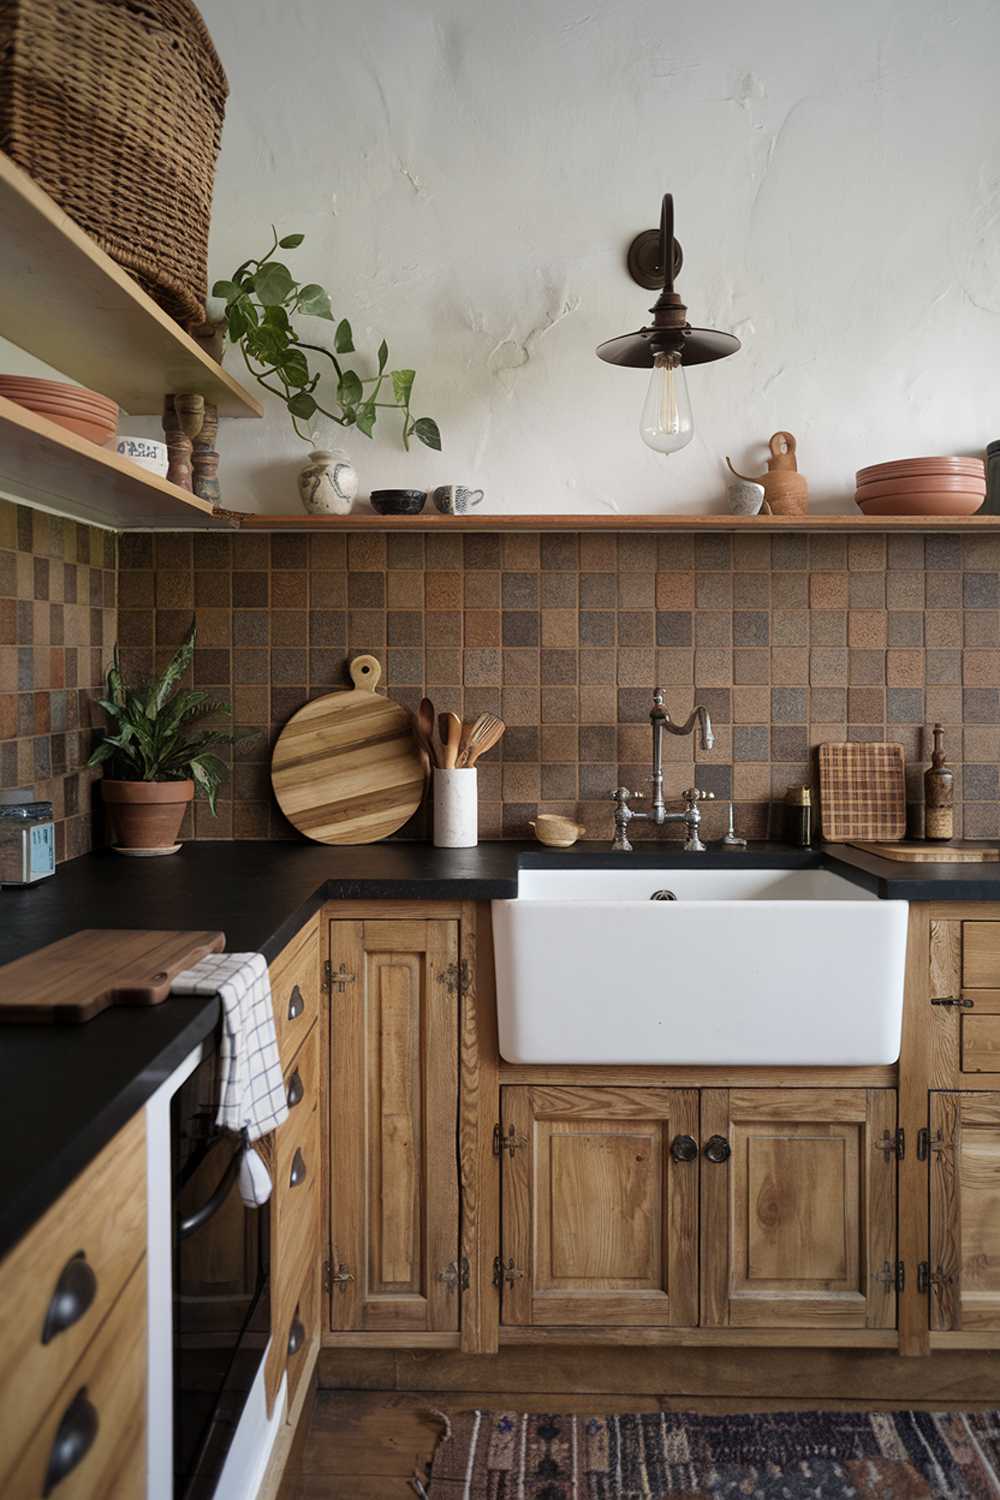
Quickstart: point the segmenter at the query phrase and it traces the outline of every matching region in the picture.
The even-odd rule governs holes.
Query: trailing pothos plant
[[[203,723],[210,716],[231,711],[230,706],[199,689],[177,690],[178,684],[192,660],[196,641],[196,625],[193,620],[186,638],[161,674],[134,692],[124,681],[117,644],[107,676],[107,697],[97,700],[113,725],[89,757],[88,766],[104,765],[106,777],[120,780],[153,782],[193,780],[198,793],[204,796],[215,815],[218,789],[229,768],[214,751],[217,746],[235,744],[241,737]]]
[[[275,254],[278,249],[291,250],[302,244],[303,234],[290,234],[279,239],[272,225],[273,245],[263,257],[247,259],[228,279],[216,281],[212,294],[224,299],[228,339],[239,346],[248,369],[264,389],[279,397],[286,405],[296,434],[307,441],[312,437],[299,423],[310,423],[318,413],[345,427],[354,427],[371,439],[379,410],[398,410],[402,416],[402,442],[408,451],[411,436],[436,451],[442,447],[438,424],[432,417],[413,417],[411,407],[415,370],[389,368],[389,347],[383,338],[377,352],[377,374],[364,378],[342,358],[356,352],[350,323],[345,317],[335,321],[328,292],[317,283],[299,284]],[[292,320],[298,316],[317,317],[335,323],[333,351],[302,339]],[[308,352],[329,360],[336,380],[335,410],[321,403],[317,391],[322,373],[311,368]]]

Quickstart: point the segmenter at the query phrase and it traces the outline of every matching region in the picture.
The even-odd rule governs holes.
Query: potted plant
[[[436,451],[442,447],[438,423],[431,417],[413,417],[411,407],[415,370],[407,369],[388,370],[389,348],[384,338],[377,352],[377,374],[365,377],[349,366],[342,357],[356,353],[351,326],[346,318],[335,321],[328,293],[318,283],[298,284],[283,263],[273,258],[277,249],[293,250],[303,243],[303,234],[290,234],[279,239],[272,225],[273,244],[264,257],[245,260],[228,279],[215,282],[212,295],[225,300],[225,322],[228,339],[240,347],[247,368],[260,384],[286,404],[296,435],[310,442],[313,434],[299,426],[319,413],[344,427],[355,427],[370,439],[380,410],[397,410],[402,416],[402,442],[408,451],[411,436]],[[333,351],[302,339],[292,320],[297,316],[310,316],[336,322]],[[333,399],[322,405],[317,393],[321,373],[310,368],[309,352],[327,359],[336,382]]]
[[[227,768],[213,749],[237,740],[224,730],[205,726],[208,716],[230,711],[230,706],[197,689],[180,689],[178,685],[193,658],[197,627],[193,620],[186,638],[160,676],[134,691],[124,683],[117,644],[107,676],[107,697],[98,701],[112,724],[88,760],[88,766],[103,765],[102,797],[110,816],[116,849],[164,854],[173,852],[185,810],[197,791],[204,796],[214,816],[218,790]]]

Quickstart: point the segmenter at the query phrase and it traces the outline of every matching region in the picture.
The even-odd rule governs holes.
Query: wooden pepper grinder
[[[214,447],[219,423],[217,406],[207,401],[204,405],[204,416],[199,432],[193,439],[192,465],[194,493],[202,499],[218,505],[221,498],[218,470],[219,454]]]
[[[943,746],[943,728],[939,722],[933,725],[933,737],[934,745],[931,760],[931,766],[924,774],[925,836],[927,840],[941,841],[950,840],[954,835],[954,778],[952,770],[946,767]]]
[[[739,478],[762,484],[765,492],[764,509],[776,515],[802,515],[808,511],[808,480],[797,471],[796,440],[792,432],[780,431],[773,434],[769,441],[770,455],[767,462],[767,473],[759,477],[743,475],[736,470],[728,456],[726,461],[732,473]]]

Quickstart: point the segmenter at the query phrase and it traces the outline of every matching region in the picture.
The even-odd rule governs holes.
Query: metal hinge
[[[960,996],[932,997],[929,1003],[934,1006],[959,1008],[966,1009],[974,1008],[974,1001],[970,998],[959,995]]]
[[[894,1156],[901,1161],[905,1158],[906,1142],[904,1129],[900,1127],[893,1133],[885,1131],[881,1140],[877,1144],[875,1149],[882,1151],[887,1162]]]
[[[921,1261],[918,1266],[917,1285],[918,1292],[923,1295],[927,1294],[932,1287],[944,1287],[958,1283],[958,1274],[944,1273],[939,1266],[933,1274],[930,1270],[929,1263],[925,1261]]]
[[[493,1138],[493,1154],[500,1158],[505,1151],[512,1157],[517,1149],[521,1148],[527,1144],[526,1138],[517,1136],[515,1126],[511,1123],[505,1135],[502,1124],[498,1123],[494,1125]]]
[[[348,970],[346,964],[342,961],[338,969],[334,972],[331,960],[325,960],[323,968],[323,990],[330,995],[335,987],[339,994],[344,992],[347,986],[356,982],[356,975]]]
[[[506,1284],[511,1285],[518,1280],[523,1278],[525,1273],[517,1267],[512,1257],[506,1262],[498,1255],[493,1262],[493,1285],[499,1288]]]
[[[345,1264],[338,1262],[335,1271],[332,1258],[328,1258],[324,1261],[323,1274],[324,1292],[330,1293],[336,1288],[342,1290],[346,1289],[346,1284],[355,1279],[354,1275]]]
[[[877,1272],[873,1273],[873,1279],[882,1285],[893,1287],[901,1295],[905,1289],[905,1266],[903,1260],[897,1260],[894,1265],[888,1261],[884,1262],[882,1270]]]
[[[459,962],[453,962],[439,971],[437,977],[438,982],[444,986],[448,994],[452,996],[462,996],[469,990],[469,964],[467,959],[463,959]]]
[[[435,1279],[443,1283],[452,1291],[457,1290],[468,1291],[470,1284],[470,1265],[467,1257],[463,1256],[457,1262],[453,1261],[442,1271],[438,1272]]]

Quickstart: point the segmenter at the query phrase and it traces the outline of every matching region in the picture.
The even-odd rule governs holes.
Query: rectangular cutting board
[[[851,847],[895,861],[918,863],[959,863],[990,862],[1000,860],[1000,845],[955,844],[943,843],[939,845],[929,842],[906,842],[895,844],[852,841]]]
[[[217,931],[85,929],[0,967],[0,1022],[84,1022],[111,1005],[149,1006],[167,999],[173,978],[203,958],[224,948],[225,935]]]

